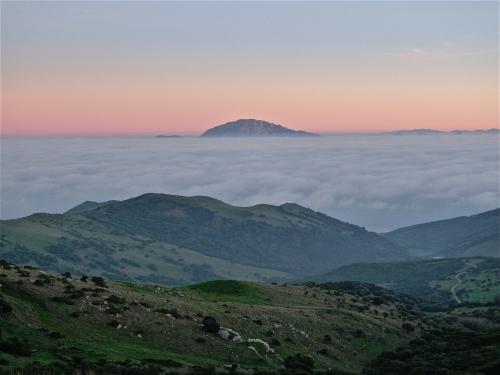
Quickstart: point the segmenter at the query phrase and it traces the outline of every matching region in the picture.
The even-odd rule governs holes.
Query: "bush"
[[[49,333],[49,337],[55,339],[59,339],[63,338],[63,336],[60,332],[54,331]]]
[[[324,348],[323,348],[319,350],[318,353],[319,354],[325,356],[327,356],[329,352],[328,353],[328,349]]]
[[[3,299],[0,298],[0,316],[8,313],[12,312],[12,307],[8,302]]]
[[[15,338],[11,338],[5,341],[0,342],[0,351],[17,356],[30,357],[32,353],[31,347],[27,341],[20,341],[16,336]]]
[[[377,306],[380,305],[384,304],[386,303],[384,299],[381,297],[377,296],[372,299],[372,303]]]
[[[402,324],[402,328],[408,333],[413,332],[415,331],[415,327],[411,324],[406,322]]]
[[[267,331],[263,334],[267,337],[272,337],[274,333],[273,332],[272,330],[269,330]]]
[[[211,333],[218,333],[220,326],[216,319],[210,316],[208,316],[203,319],[203,328],[206,332]]]
[[[91,278],[91,281],[97,286],[104,288],[108,287],[107,286],[104,279],[101,277],[100,277],[95,276]]]
[[[365,335],[364,331],[360,329],[356,329],[353,334],[355,338],[363,338]]]
[[[304,370],[308,372],[312,372],[314,368],[314,360],[309,356],[307,355],[297,354],[294,356],[289,356],[285,359],[283,364],[284,366],[287,370],[291,369],[295,369]]]
[[[72,301],[68,297],[62,296],[56,296],[51,298],[52,301],[57,303],[61,303],[69,305],[73,305],[75,303]]]
[[[121,304],[125,304],[126,302],[126,300],[124,298],[116,296],[117,295],[111,295],[107,298],[107,302],[110,303]]]

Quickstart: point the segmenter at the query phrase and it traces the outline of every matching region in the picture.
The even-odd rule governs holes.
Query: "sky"
[[[183,195],[201,195],[214,197],[232,204],[245,206],[263,203],[278,204],[293,202],[375,231],[385,231],[407,225],[477,213],[500,207],[499,135],[443,135],[430,136],[362,135],[343,135],[308,138],[224,139],[190,137],[176,138],[130,137],[2,138],[2,183],[0,211],[1,218],[16,218],[38,212],[60,213],[87,200],[101,201],[126,199],[150,192]]]
[[[498,2],[187,2],[76,2],[27,2],[1,1],[2,136],[178,134],[198,134],[210,127],[240,118],[259,118],[294,128],[324,133],[385,131],[397,129],[430,128],[448,130],[498,127]]]

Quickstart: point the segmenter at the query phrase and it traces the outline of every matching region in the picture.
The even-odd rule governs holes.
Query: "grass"
[[[246,304],[264,304],[266,301],[266,297],[263,292],[253,285],[249,283],[233,280],[216,280],[197,284],[186,287],[188,289],[200,292],[209,300],[216,300],[228,302],[236,302]]]
[[[94,362],[104,359],[111,361],[131,360],[137,362],[153,359],[162,360],[171,359],[184,364],[221,366],[234,363],[253,368],[276,368],[286,356],[303,353],[313,356],[319,368],[335,367],[360,370],[363,364],[377,355],[381,346],[404,344],[410,338],[400,328],[403,318],[394,305],[377,306],[382,311],[395,310],[395,319],[384,319],[380,314],[374,315],[372,307],[361,311],[353,305],[352,296],[340,292],[334,294],[315,287],[262,284],[229,280],[205,282],[188,287],[170,288],[122,282],[107,281],[107,288],[96,293],[92,282],[84,282],[78,279],[52,278],[52,285],[37,286],[32,283],[42,275],[35,269],[19,284],[20,275],[14,267],[9,270],[2,269],[8,276],[2,279],[1,297],[13,305],[13,312],[0,320],[2,339],[13,337],[26,338],[37,351],[29,358],[0,354],[8,360],[12,368],[34,360],[44,363],[59,361],[71,363],[71,357],[78,356]],[[233,342],[203,331],[202,322],[206,316],[213,316],[221,326],[232,329],[241,335],[243,342]],[[75,305],[64,305],[51,299],[55,296],[67,296],[68,285],[72,285],[71,290],[85,290],[85,295],[73,299]],[[277,355],[267,355],[266,363],[247,347],[254,345],[262,357],[266,355],[262,345],[249,343],[248,339],[259,339],[271,344]],[[107,312],[105,302],[112,294],[126,301],[114,305],[120,309],[119,314]],[[332,337],[327,356],[317,353],[326,346],[324,336],[327,332]],[[360,341],[353,335],[354,327],[362,329],[367,341]],[[122,328],[113,328],[108,324],[115,319]],[[61,340],[50,335],[58,331],[64,336]],[[167,311],[173,309],[177,312],[173,315]],[[371,303],[358,301],[357,305]],[[76,311],[80,312],[78,316],[71,315]],[[197,342],[202,337],[206,342]],[[277,339],[281,344],[272,344]]]

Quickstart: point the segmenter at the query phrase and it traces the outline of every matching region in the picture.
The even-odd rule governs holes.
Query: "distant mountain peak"
[[[317,136],[317,134],[303,131],[290,129],[283,126],[262,120],[254,119],[238,119],[238,120],[219,125],[209,129],[202,134],[202,137],[262,137],[285,136]]]

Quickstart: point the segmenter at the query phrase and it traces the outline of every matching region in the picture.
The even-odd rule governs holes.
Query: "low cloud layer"
[[[294,202],[376,231],[384,231],[405,225],[461,215],[472,214],[499,207],[499,154],[498,137],[489,135],[470,135],[406,136],[379,135],[375,136],[335,136],[310,139],[214,139],[188,138],[175,139],[131,138],[2,139],[2,181],[1,210],[2,218],[16,218],[36,212],[62,212],[86,200],[104,201],[111,199],[126,199],[149,191],[183,195],[207,195],[238,205],[251,205],[259,203],[281,204],[287,202]]]

